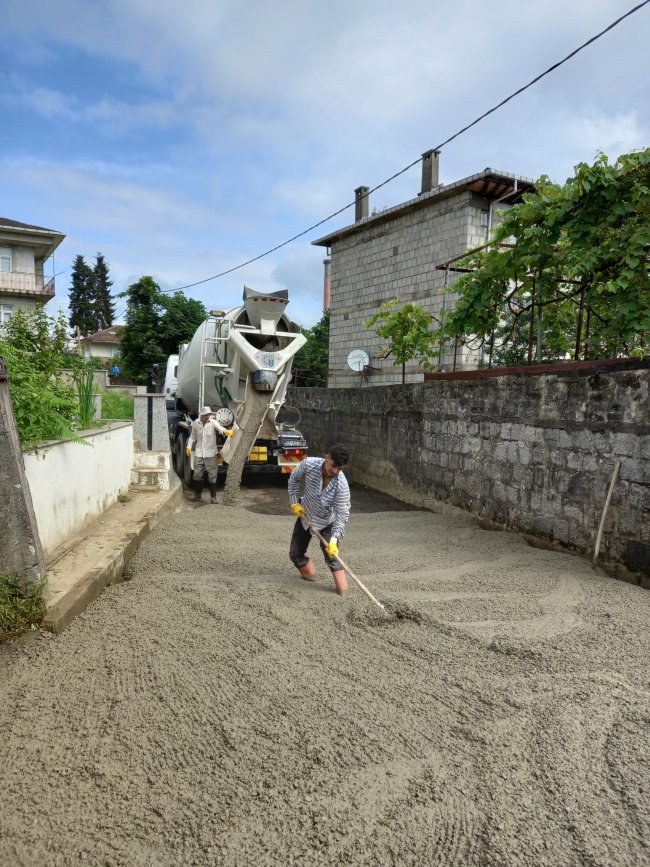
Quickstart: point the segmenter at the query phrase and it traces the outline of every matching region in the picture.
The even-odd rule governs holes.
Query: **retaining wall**
[[[134,454],[133,435],[133,422],[114,422],[109,428],[79,433],[85,444],[66,441],[51,442],[23,455],[26,475],[29,485],[41,542],[46,559],[62,544],[116,502],[119,494],[129,489]]]
[[[468,380],[440,379],[419,384],[348,389],[291,389],[286,399],[302,411],[301,427],[313,454],[323,453],[335,441],[347,441],[353,453],[352,479],[420,505],[440,500],[519,530],[552,540],[589,555],[592,551],[616,458],[622,461],[601,544],[600,556],[635,573],[650,574],[650,466],[649,369],[609,373],[578,372],[571,375],[508,376]]]

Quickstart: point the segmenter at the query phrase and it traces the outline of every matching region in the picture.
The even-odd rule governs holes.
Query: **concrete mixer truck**
[[[244,286],[243,305],[226,312],[212,311],[196,331],[189,343],[179,347],[178,359],[171,357],[167,368],[174,370],[176,381],[167,396],[170,443],[176,472],[189,486],[194,459],[185,455],[191,425],[201,407],[209,404],[222,427],[233,429],[234,435],[219,445],[219,473],[226,474],[228,462],[237,460],[245,472],[289,474],[307,455],[307,443],[296,426],[301,418],[298,410],[283,404],[290,379],[293,356],[307,342],[299,327],[284,314],[289,297],[286,290],[263,294]]]

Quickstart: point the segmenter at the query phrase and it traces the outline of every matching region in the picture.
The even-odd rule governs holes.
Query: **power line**
[[[445,146],[498,110],[546,76],[557,69],[584,49],[599,39],[626,19],[648,4],[650,0],[643,0],[571,52],[562,59],[549,67],[534,78],[439,144],[431,150],[440,150]],[[283,242],[256,256],[240,264],[207,278],[173,289],[161,290],[165,293],[180,291],[200,285],[227,275],[265,257],[309,233],[353,206],[356,202],[350,202],[321,220]],[[422,161],[422,155],[409,164],[369,190],[367,196],[383,187],[411,169]]]

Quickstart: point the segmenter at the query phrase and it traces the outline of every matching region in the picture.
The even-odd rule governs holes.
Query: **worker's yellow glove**
[[[300,503],[296,503],[291,506],[291,509],[294,515],[298,518],[305,514],[305,510]]]
[[[192,448],[188,446],[185,450],[186,455],[189,457],[191,456]]]
[[[339,550],[336,538],[332,538],[327,545],[326,550],[327,555],[331,558],[338,557],[339,553]]]
[[[227,437],[232,437],[234,432],[230,429],[225,429],[224,431],[224,435]]]

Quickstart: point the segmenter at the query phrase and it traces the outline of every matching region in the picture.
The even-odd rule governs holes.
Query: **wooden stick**
[[[602,514],[599,528],[596,540],[593,558],[594,564],[597,560],[606,517],[612,496],[617,477],[621,464],[620,460],[616,459],[608,492]]]
[[[381,604],[341,558],[337,556],[338,560],[351,577],[357,584],[361,590],[365,593],[367,597],[383,611],[385,611],[385,606]],[[305,512],[305,517],[310,529],[327,548],[328,542],[321,534],[312,524],[306,511]]]

